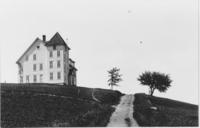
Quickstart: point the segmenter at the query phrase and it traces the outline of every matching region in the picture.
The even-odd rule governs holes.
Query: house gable
[[[17,61],[16,63],[18,64],[19,63],[23,62],[25,59],[26,55],[28,55],[32,53],[37,47],[39,45],[42,43],[44,45],[45,45],[43,41],[41,39],[37,38],[33,41],[33,42],[28,48]]]

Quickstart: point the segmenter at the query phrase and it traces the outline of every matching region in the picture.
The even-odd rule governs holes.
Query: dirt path
[[[134,113],[133,107],[134,95],[123,95],[125,96],[121,97],[121,101],[120,102],[117,106],[115,111],[110,118],[110,120],[107,126],[108,127],[131,127],[138,126],[137,122],[133,118],[133,111]]]
[[[95,89],[93,87],[92,92],[92,96],[93,100],[98,101],[96,102],[101,102],[95,97],[94,92],[95,94]]]

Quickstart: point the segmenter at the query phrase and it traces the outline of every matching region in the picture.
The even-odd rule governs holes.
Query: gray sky
[[[68,44],[71,49],[70,54],[71,58],[75,60],[78,70],[77,75],[78,85],[81,86],[105,88],[109,88],[107,84],[108,76],[107,71],[115,66],[121,69],[121,74],[123,74],[123,80],[116,89],[126,93],[130,93],[143,92],[148,93],[148,89],[146,86],[142,87],[137,80],[137,76],[146,70],[151,71],[157,71],[169,74],[173,81],[172,86],[167,92],[161,94],[155,91],[155,95],[179,100],[197,104],[198,102],[198,46],[198,33],[197,0],[28,0],[2,0],[0,3],[0,23],[1,63],[1,82],[17,82],[17,73],[18,69],[16,63],[17,60],[35,39],[37,37],[41,37],[45,33],[48,41],[58,31],[64,39],[68,38]]]

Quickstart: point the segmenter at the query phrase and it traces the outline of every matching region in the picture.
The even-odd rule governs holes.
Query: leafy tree
[[[151,72],[147,71],[143,73],[142,73],[137,80],[141,82],[139,83],[146,86],[149,86],[149,92],[151,96],[152,96],[154,92],[156,89],[161,92],[165,92],[171,85],[172,80],[170,79],[169,75],[167,75],[163,73],[155,72]]]
[[[122,82],[122,80],[121,76],[123,75],[119,74],[120,69],[119,69],[115,67],[113,68],[112,69],[108,71],[109,75],[108,85],[112,87],[111,88],[113,91],[113,86],[120,86],[116,83],[119,83],[121,80]]]

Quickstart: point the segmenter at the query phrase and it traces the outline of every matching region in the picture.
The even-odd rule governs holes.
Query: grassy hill
[[[156,97],[143,94],[135,94],[134,109],[135,112],[134,112],[133,116],[136,120],[140,126],[198,126],[198,106],[196,105],[186,103],[169,99]],[[151,107],[156,107],[157,109],[158,110],[150,109]]]
[[[63,86],[52,84],[1,84],[1,127],[43,127],[52,126],[56,127],[61,126],[97,126],[101,127],[106,125],[109,120],[110,116],[114,110],[112,106],[118,103],[120,98],[122,95],[119,91],[115,91],[103,89],[95,89],[80,87],[67,86]]]
[[[8,83],[6,84],[1,84],[1,127],[60,127],[58,126],[67,127],[79,126],[92,127],[97,126],[99,127],[106,126],[112,113],[115,109],[111,106],[118,104],[119,100],[122,95],[119,91],[115,91],[103,89],[96,88],[96,89],[81,87],[67,86],[62,86],[54,84],[18,84]],[[134,109],[133,117],[134,117],[140,126],[198,126],[198,106],[196,105],[186,103],[169,99],[156,97],[143,94],[135,94]],[[149,109],[156,106],[157,110]]]

